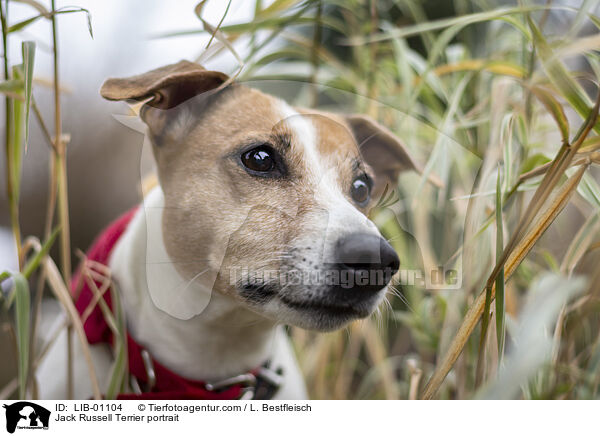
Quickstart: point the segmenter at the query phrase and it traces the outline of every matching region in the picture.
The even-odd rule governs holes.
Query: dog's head
[[[400,171],[416,167],[403,145],[391,132],[365,116],[344,116],[291,107],[282,100],[236,83],[230,84],[226,75],[184,61],[134,77],[107,80],[100,93],[109,100],[146,100],[140,115],[148,127],[165,201],[163,216],[163,237],[167,252],[180,274],[189,280],[206,270],[219,271],[214,290],[233,296],[260,314],[285,323],[313,329],[328,330],[340,327],[351,320],[368,316],[382,299],[391,277],[400,267],[397,255],[366,215],[386,185],[394,186]]]

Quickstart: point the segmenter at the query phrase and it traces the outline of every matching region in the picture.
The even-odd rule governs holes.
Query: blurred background
[[[600,278],[597,270],[600,248],[600,189],[598,185],[598,126],[592,114],[600,70],[599,1],[359,0],[192,1],[80,1],[75,5],[86,10],[56,15],[62,132],[70,137],[66,146],[70,258],[76,266],[78,249],[85,250],[103,227],[141,199],[141,179],[152,170],[152,162],[142,151],[143,135],[115,120],[114,114],[131,114],[127,106],[104,101],[97,92],[105,78],[132,75],[182,59],[197,60],[208,68],[235,74],[238,80],[280,96],[295,104],[335,111],[367,113],[394,131],[425,166],[425,175],[402,174],[395,193],[387,193],[371,216],[400,254],[405,276],[398,276],[386,303],[372,319],[354,323],[343,331],[321,335],[290,328],[312,398],[375,398],[404,399],[420,397],[430,376],[446,375],[434,391],[434,398],[598,398],[600,382]],[[19,207],[20,234],[46,239],[52,151],[40,122],[31,115],[28,146],[23,152]],[[52,22],[44,16],[8,34],[5,63],[21,64],[22,41],[36,42],[32,94],[41,116],[52,127],[54,118]],[[20,270],[13,236],[6,173],[8,153],[0,155],[0,271]],[[0,347],[12,356],[0,362],[0,388],[16,378],[20,349],[11,326],[16,317],[6,305]],[[501,305],[491,297],[461,344],[459,328],[480,296],[490,292],[489,282],[502,291]],[[1,1],[11,27],[39,14],[33,1]],[[582,147],[563,168],[550,167],[565,143]],[[548,192],[530,222],[525,219],[544,189]],[[431,173],[443,180],[442,189],[425,181]],[[50,256],[60,259],[60,245],[55,243]],[[552,181],[542,177],[551,171],[560,171]],[[414,279],[414,272],[430,279],[424,283]],[[58,1],[55,10],[73,5]]]

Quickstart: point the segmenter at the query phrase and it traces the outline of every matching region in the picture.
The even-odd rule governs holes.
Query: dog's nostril
[[[339,270],[351,275],[354,279],[353,283],[343,287],[375,292],[383,288],[388,283],[399,268],[400,262],[396,252],[386,240],[376,235],[364,234],[352,234],[339,240],[336,246],[336,260]]]
[[[359,270],[382,269],[392,269],[394,272],[398,270],[400,262],[398,257],[395,251],[387,241],[379,236],[367,234],[353,234],[340,239],[337,244],[336,251],[337,262],[350,269]]]

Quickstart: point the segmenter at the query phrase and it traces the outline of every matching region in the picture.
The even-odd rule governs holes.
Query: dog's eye
[[[370,184],[368,179],[366,175],[362,175],[354,179],[352,183],[351,190],[351,196],[354,201],[361,206],[366,205],[370,198]]]
[[[241,157],[241,160],[244,166],[253,171],[263,173],[272,171],[275,167],[274,151],[265,146],[260,146],[243,153]]]

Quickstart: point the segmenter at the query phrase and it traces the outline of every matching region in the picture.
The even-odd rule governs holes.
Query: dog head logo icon
[[[51,412],[43,407],[31,402],[22,401],[8,405],[4,405],[6,416],[6,428],[9,433],[14,433],[16,429],[48,429],[50,416]]]

